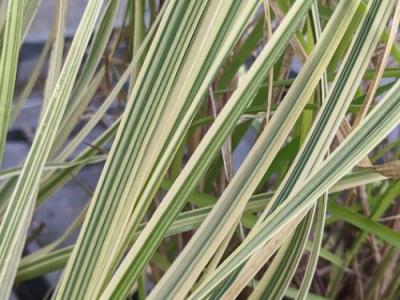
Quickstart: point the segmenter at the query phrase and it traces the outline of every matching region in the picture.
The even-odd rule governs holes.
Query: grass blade
[[[32,216],[41,173],[50,151],[48,145],[53,142],[67,103],[68,98],[70,93],[88,42],[101,6],[102,1],[91,0],[86,9],[65,64],[52,96],[51,103],[48,107],[40,124],[31,149],[15,188],[13,194],[2,221],[0,229],[0,239],[1,243],[0,256],[0,298],[7,298],[10,292],[22,251],[28,227]],[[9,3],[17,3],[21,1],[12,1]]]

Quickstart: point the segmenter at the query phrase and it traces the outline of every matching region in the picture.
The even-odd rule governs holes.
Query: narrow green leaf
[[[13,1],[7,1],[7,7],[3,43],[1,50],[0,65],[0,162],[3,160],[4,148],[6,140],[7,132],[10,120],[13,95],[14,95],[14,90],[19,53],[19,49],[22,37],[23,10],[24,6],[24,0],[17,0]]]
[[[341,220],[353,225],[360,229],[372,234],[387,243],[396,247],[400,247],[400,233],[390,228],[378,223],[352,211],[351,210],[333,203],[329,203],[328,207],[329,213],[335,216],[339,220]]]

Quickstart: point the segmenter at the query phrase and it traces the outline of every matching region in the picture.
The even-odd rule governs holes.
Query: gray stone
[[[43,0],[39,8],[36,16],[24,41],[30,43],[35,43],[42,42],[46,41],[49,35],[52,28],[51,24],[53,23],[54,19],[54,14],[56,10],[57,6],[57,1],[51,0]],[[79,24],[79,22],[86,7],[88,0],[69,0],[68,3],[67,17],[66,28],[66,36],[69,37],[73,36]],[[119,12],[116,18],[116,26],[120,26],[123,18],[123,12],[126,4],[126,0],[122,0],[119,8]]]
[[[42,103],[42,98],[40,94],[34,93],[27,101],[16,118],[14,122],[10,125],[9,131],[16,130],[27,130],[28,128],[33,129],[37,127],[41,109]]]
[[[257,138],[257,135],[255,131],[252,127],[249,127],[249,128],[246,132],[234,151],[232,155],[233,165],[233,172],[236,173],[245,159],[248,154],[253,146]]]
[[[21,142],[11,141],[7,141],[5,148],[4,156],[2,164],[2,168],[9,168],[19,166],[25,159],[29,150],[29,146],[27,143]]]

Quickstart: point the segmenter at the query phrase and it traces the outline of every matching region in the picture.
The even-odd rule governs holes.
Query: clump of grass
[[[400,119],[400,51],[396,41],[400,17],[400,4],[390,0],[372,1],[253,0],[159,1],[152,0],[118,1],[89,0],[72,41],[65,38],[68,1],[59,0],[51,35],[45,44],[29,79],[18,94],[15,87],[20,48],[41,0],[1,2],[0,111],[1,117],[0,158],[7,143],[7,131],[35,89],[43,95],[42,108],[28,156],[15,168],[1,170],[0,299],[7,299],[15,286],[54,271],[62,271],[58,284],[47,292],[55,299],[123,299],[134,294],[140,299],[280,299],[284,297],[298,299],[395,299],[399,297],[400,196],[399,173],[399,134],[397,129]],[[74,178],[88,191],[88,204],[61,237],[32,253],[22,255],[23,251],[38,235],[28,233],[35,210],[47,201],[58,201],[53,195]],[[102,164],[103,168],[95,189],[88,190],[79,172],[91,164]],[[79,231],[78,239],[67,247],[65,243],[75,231]],[[123,12],[122,27],[114,27],[119,10]],[[88,143],[88,134],[101,128],[101,134]]]

